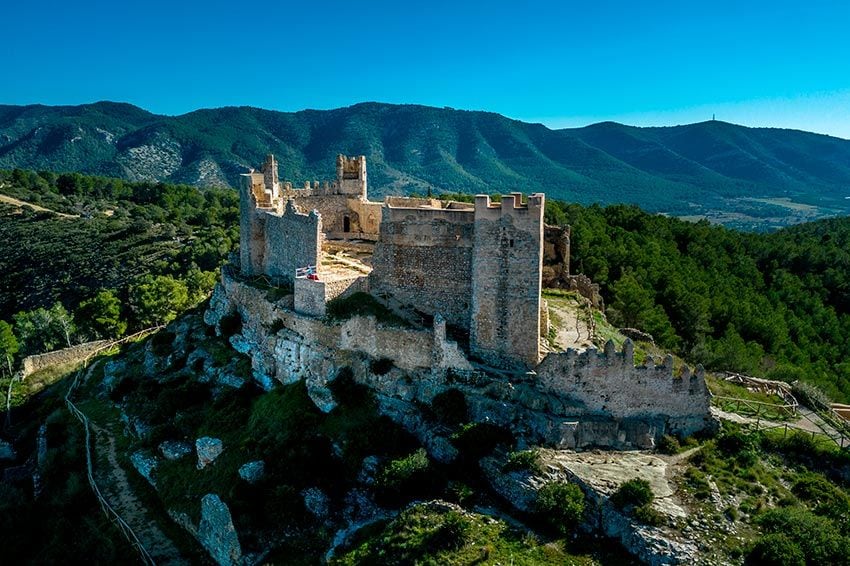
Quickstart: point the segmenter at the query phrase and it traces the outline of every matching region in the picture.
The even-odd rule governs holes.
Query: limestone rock
[[[184,457],[192,452],[192,446],[188,442],[180,441],[165,441],[159,444],[159,449],[165,459],[170,460],[175,460]]]
[[[320,519],[323,519],[327,517],[329,512],[329,500],[327,495],[320,489],[316,487],[312,487],[306,489],[301,492],[306,509],[315,516]]]
[[[0,460],[14,460],[16,457],[16,451],[11,443],[0,439]]]
[[[379,469],[380,469],[381,459],[377,456],[372,455],[364,458],[358,476],[358,481],[366,485],[374,485]]]
[[[197,466],[198,469],[202,469],[213,462],[223,451],[223,443],[220,439],[209,437],[201,437],[196,440],[195,445],[198,459]]]
[[[156,482],[154,474],[158,465],[159,461],[156,457],[146,451],[136,451],[130,457],[131,463],[138,472],[143,477],[153,486],[155,486]]]
[[[198,537],[201,543],[218,565],[223,566],[237,565],[242,562],[242,553],[241,548],[228,506],[215,494],[206,494],[201,501],[201,519],[198,531]]]
[[[126,369],[126,363],[123,361],[109,361],[104,366],[103,372],[104,376],[99,386],[101,397],[106,397],[114,391]]]
[[[254,484],[262,480],[265,474],[265,463],[261,460],[255,460],[244,464],[238,469],[239,476],[244,480],[251,484]]]

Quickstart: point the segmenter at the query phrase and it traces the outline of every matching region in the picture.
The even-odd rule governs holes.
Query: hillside
[[[330,178],[336,153],[367,154],[372,192],[376,197],[390,192],[449,192],[544,191],[551,198],[581,203],[634,203],[649,211],[711,220],[739,228],[762,230],[850,211],[850,141],[799,131],[744,127],[717,121],[663,128],[639,128],[608,122],[575,129],[552,130],[540,125],[512,120],[498,114],[406,105],[367,103],[334,110],[288,113],[241,107],[201,110],[178,116],[158,116],[127,104],[103,102],[89,105],[61,107],[31,106],[0,106],[0,167],[77,171],[138,181],[165,181],[208,186],[235,185],[246,167],[259,165],[267,151],[279,156],[285,178],[298,181]]]

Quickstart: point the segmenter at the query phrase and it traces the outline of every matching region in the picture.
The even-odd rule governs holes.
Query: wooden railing
[[[101,353],[117,346],[140,338],[163,328],[163,326],[157,326],[136,333],[130,336],[117,340],[112,341],[91,353],[84,360],[81,368],[76,374],[67,392],[64,400],[70,412],[83,424],[85,432],[85,442],[87,477],[89,483],[105,515],[115,524],[130,543],[138,552],[144,564],[155,565],[156,563],[133,530],[109,503],[103,495],[98,485],[94,475],[91,440],[91,429],[88,418],[74,403],[71,398],[79,383],[81,377],[92,359]]]

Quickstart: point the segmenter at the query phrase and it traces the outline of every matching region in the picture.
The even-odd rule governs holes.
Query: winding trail
[[[6,195],[0,194],[0,202],[12,205],[20,208],[25,206],[29,207],[38,212],[47,212],[52,213],[60,217],[73,219],[80,218],[80,215],[74,215],[60,212],[45,208],[41,206]]]
[[[189,564],[182,557],[174,543],[158,526],[155,521],[147,516],[146,509],[133,492],[124,469],[120,465],[114,436],[107,430],[91,422],[92,428],[96,434],[95,453],[106,458],[97,458],[98,462],[106,462],[108,466],[97,471],[104,495],[113,507],[134,531],[157,564],[178,565]]]

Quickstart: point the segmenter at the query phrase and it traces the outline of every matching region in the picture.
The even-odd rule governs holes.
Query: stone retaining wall
[[[25,378],[39,371],[52,367],[80,363],[90,355],[110,342],[102,340],[75,345],[71,347],[42,354],[30,356],[23,359],[22,366],[22,377]]]

